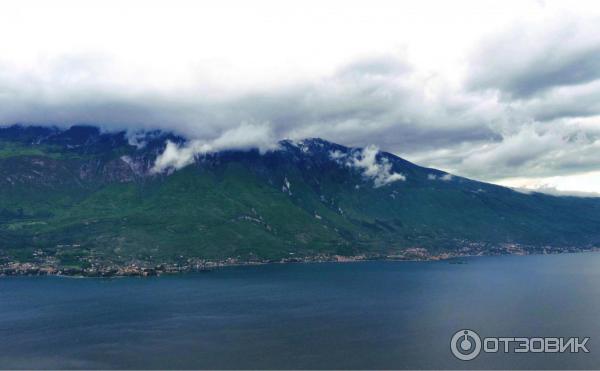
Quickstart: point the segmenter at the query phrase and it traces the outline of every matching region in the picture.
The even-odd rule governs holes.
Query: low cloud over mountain
[[[356,44],[333,43],[326,25],[337,24],[337,14],[313,20],[323,39],[307,32],[311,45],[300,43],[282,21],[276,21],[282,35],[264,36],[259,29],[250,29],[255,45],[239,34],[222,36],[238,51],[228,55],[222,46],[190,23],[190,34],[201,38],[205,44],[192,44],[193,38],[174,25],[172,44],[182,42],[177,49],[156,33],[152,45],[139,44],[140,51],[129,52],[127,43],[118,44],[116,36],[90,34],[89,45],[61,52],[59,47],[47,53],[41,44],[22,43],[38,53],[26,53],[7,40],[4,46],[15,53],[4,53],[0,60],[0,124],[25,123],[54,125],[93,124],[108,130],[127,130],[132,138],[144,130],[165,129],[189,138],[188,144],[171,144],[156,165],[157,170],[171,166],[178,167],[189,163],[195,154],[223,149],[256,147],[266,151],[283,138],[320,137],[353,146],[373,145],[426,165],[484,180],[501,182],[511,178],[538,179],[584,174],[600,169],[600,39],[594,29],[600,19],[592,12],[577,9],[566,13],[552,4],[527,3],[528,17],[506,17],[502,24],[483,30],[479,39],[470,35],[478,30],[448,28],[448,35],[424,35],[416,21],[395,31],[397,20],[386,19],[385,11],[403,18],[403,8],[382,2],[379,12],[371,9],[362,13],[356,4],[347,6],[347,28],[363,18],[388,29],[365,30],[362,36],[352,30]],[[144,51],[162,51],[167,59],[126,59],[128,55],[145,56]],[[463,11],[473,5],[457,4],[449,13],[471,19]],[[141,29],[161,13],[149,9]],[[244,39],[256,48],[240,56]],[[438,16],[416,9],[419,19]],[[117,46],[106,46],[99,41],[114,40]],[[284,20],[292,16],[277,7]],[[491,21],[503,17],[488,13]],[[285,45],[284,36],[296,45]]]

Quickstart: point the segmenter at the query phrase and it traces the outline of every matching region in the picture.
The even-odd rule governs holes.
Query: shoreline
[[[321,255],[276,259],[254,260],[246,260],[231,258],[221,260],[199,259],[190,259],[185,263],[163,263],[153,264],[149,262],[139,262],[124,264],[113,263],[85,268],[66,267],[56,264],[10,262],[0,266],[0,278],[14,276],[53,276],[75,278],[107,278],[130,277],[152,277],[197,272],[209,272],[221,268],[260,265],[275,264],[281,264],[338,263],[347,263],[371,261],[410,262],[444,261],[481,256],[515,256],[538,255],[553,255],[573,253],[595,252],[600,251],[600,248],[554,248],[545,247],[540,249],[510,251],[512,250],[465,252],[445,252],[432,255],[424,248],[414,248],[405,250],[402,254],[386,255],[368,255],[364,254],[352,256],[332,255]],[[459,262],[455,264],[464,264],[464,262]]]

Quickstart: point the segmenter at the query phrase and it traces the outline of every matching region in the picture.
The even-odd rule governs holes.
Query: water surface
[[[600,368],[600,252],[547,256],[469,258],[466,265],[444,262],[382,262],[298,264],[234,267],[206,273],[144,278],[83,279],[56,277],[9,277],[0,279],[0,368],[102,369],[195,368],[275,368],[279,369],[336,368],[384,369],[415,368]],[[471,362],[457,361],[449,351],[450,337],[461,328],[473,329],[483,336],[589,336],[589,354],[482,354]]]

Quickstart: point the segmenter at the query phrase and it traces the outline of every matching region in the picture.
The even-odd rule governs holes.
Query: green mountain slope
[[[149,135],[143,149],[130,145],[123,133],[100,133],[96,128],[76,127],[66,130],[30,127],[0,128],[0,255],[6,260],[27,261],[40,254],[67,264],[77,265],[91,256],[101,261],[126,262],[132,259],[155,262],[165,262],[188,258],[260,260],[319,255],[397,255],[408,249],[423,248],[433,255],[445,252],[479,253],[507,251],[506,244],[516,244],[521,249],[538,251],[543,248],[590,248],[600,243],[600,200],[592,198],[558,197],[539,194],[522,194],[506,188],[448,175],[437,170],[420,167],[390,154],[378,153],[377,162],[390,164],[390,172],[401,174],[406,178],[380,186],[360,168],[351,164],[361,151],[316,139],[296,143],[283,141],[278,150],[261,155],[256,151],[231,151],[199,156],[195,163],[180,170],[153,175],[149,170],[168,139],[181,143],[183,138],[157,133]]]

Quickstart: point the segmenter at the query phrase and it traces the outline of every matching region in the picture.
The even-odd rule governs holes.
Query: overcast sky
[[[172,130],[210,146],[225,142],[230,145],[269,147],[271,142],[285,138],[320,137],[346,145],[365,146],[372,144],[423,165],[439,168],[456,174],[505,185],[563,191],[600,192],[600,6],[599,2],[503,1],[299,1],[25,1],[0,2],[0,124],[28,123],[66,126],[83,123],[100,125],[107,130],[127,129],[131,132],[153,128]]]

